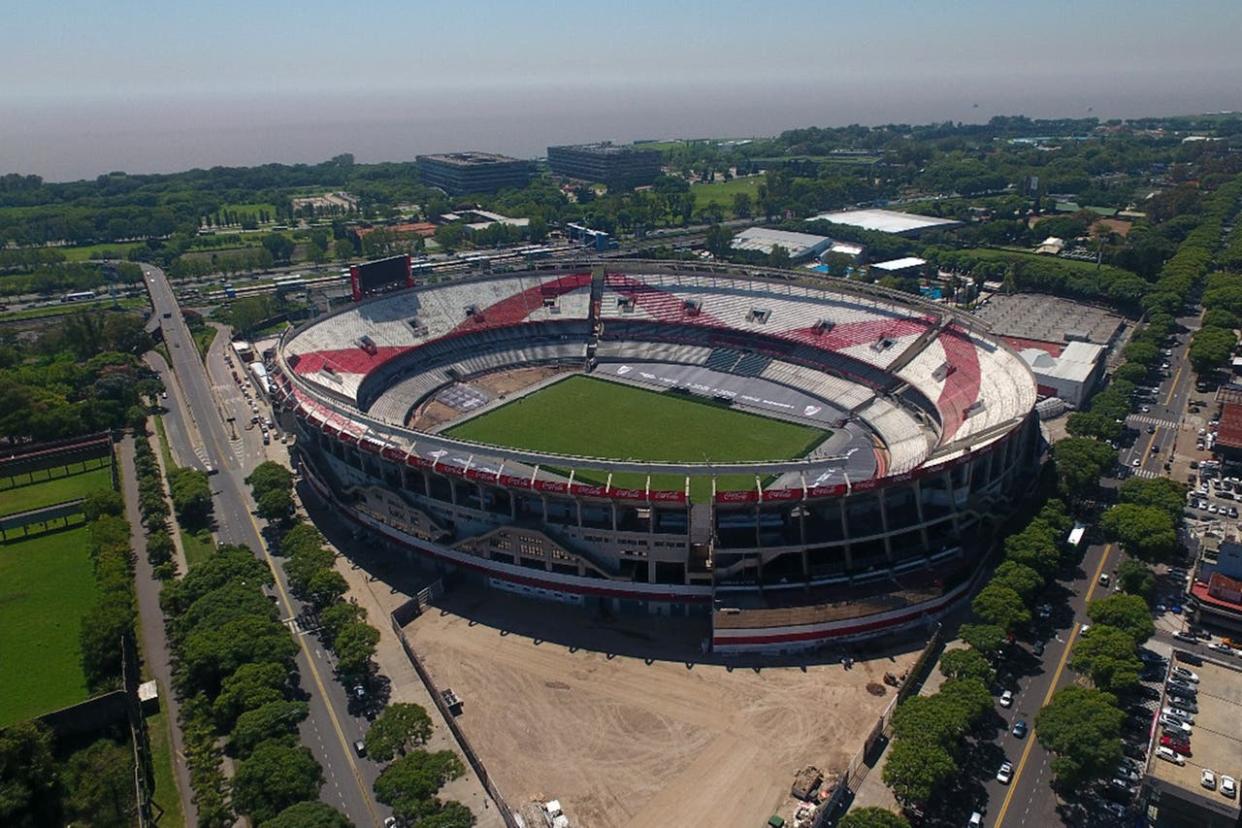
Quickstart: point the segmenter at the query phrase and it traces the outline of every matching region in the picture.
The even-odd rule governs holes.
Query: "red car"
[[[1167,735],[1162,735],[1160,739],[1160,745],[1169,748],[1178,753],[1187,756],[1191,755],[1190,745],[1187,741],[1175,739],[1174,737]]]

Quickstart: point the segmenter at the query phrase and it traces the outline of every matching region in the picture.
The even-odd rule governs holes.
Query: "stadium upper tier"
[[[471,376],[522,365],[636,361],[694,365],[784,385],[827,402],[877,433],[889,454],[883,474],[899,474],[923,464],[952,460],[1003,437],[1023,422],[1035,405],[1036,385],[1027,365],[972,317],[921,300],[868,286],[835,281],[813,286],[732,271],[701,273],[680,263],[610,262],[601,278],[585,268],[515,272],[421,287],[370,299],[297,328],[283,338],[277,365],[298,405],[345,432],[387,446],[412,444],[461,452],[472,446],[403,426],[412,408],[445,386]],[[489,448],[477,454],[515,462],[575,467],[574,458]],[[780,472],[811,471],[810,458],[767,465]],[[600,458],[579,458],[581,467],[601,468]],[[669,464],[661,471],[692,470],[695,464]],[[759,464],[739,465],[745,471],[757,470]],[[616,469],[636,464],[610,463]]]

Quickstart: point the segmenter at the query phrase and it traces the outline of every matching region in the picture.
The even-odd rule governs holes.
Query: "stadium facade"
[[[714,651],[785,651],[880,635],[929,623],[968,593],[993,524],[1030,487],[1043,445],[1034,411],[1037,390],[1029,367],[978,319],[921,299],[858,283],[802,284],[795,273],[685,263],[616,262],[560,265],[420,287],[367,300],[285,332],[272,367],[276,400],[295,421],[305,477],[336,508],[369,531],[448,572],[532,597],[670,615],[710,615]],[[444,429],[572,374],[585,372],[611,381],[704,397],[764,416],[822,427],[832,435],[804,456],[757,462],[641,462],[620,457],[573,456],[454,439]],[[528,387],[489,386],[490,379],[544,370]]]

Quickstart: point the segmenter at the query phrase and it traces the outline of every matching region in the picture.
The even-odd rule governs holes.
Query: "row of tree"
[[[336,654],[338,671],[347,682],[362,679],[368,675],[379,638],[378,630],[366,623],[366,610],[354,602],[343,600],[349,585],[334,566],[335,553],[326,548],[323,536],[314,526],[294,515],[292,475],[287,468],[273,461],[266,461],[255,468],[247,479],[259,515],[279,532],[278,554],[282,557],[290,588],[318,616],[322,641]]]
[[[83,668],[88,687],[94,692],[117,688],[120,682],[122,661],[122,638],[133,633],[136,610],[133,582],[133,556],[130,526],[123,516],[123,500],[117,492],[106,490],[92,495],[85,504],[88,520],[88,545],[98,589],[98,597],[95,604],[82,618],[79,636]]]
[[[893,716],[893,742],[882,778],[903,806],[918,811],[951,788],[971,754],[973,740],[983,737],[985,724],[993,704],[990,688],[996,677],[995,666],[1013,635],[1030,622],[1032,605],[1064,561],[1059,541],[1072,523],[1060,500],[1049,499],[1040,511],[1022,530],[1012,534],[1004,542],[1004,557],[992,578],[972,601],[973,621],[962,625],[958,633],[968,647],[945,652],[938,667],[946,679],[939,692],[929,696],[914,696],[901,703]]]

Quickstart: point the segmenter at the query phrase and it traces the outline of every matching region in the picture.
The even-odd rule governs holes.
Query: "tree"
[[[1159,560],[1172,554],[1178,546],[1176,528],[1168,513],[1161,508],[1130,503],[1122,503],[1108,509],[1102,516],[1099,524],[1103,532],[1112,539],[1119,541],[1130,554],[1146,560]]]
[[[1018,594],[1027,605],[1045,586],[1045,579],[1039,572],[1030,567],[1012,560],[1004,560],[996,569],[993,576],[992,583],[1008,587]]]
[[[880,807],[871,806],[849,810],[838,824],[840,828],[910,828],[908,821],[902,816]]]
[[[729,229],[717,224],[713,224],[708,227],[705,237],[705,247],[715,258],[724,258],[730,252],[733,233]]]
[[[306,591],[307,597],[317,610],[321,610],[337,603],[348,590],[348,584],[344,577],[334,569],[321,568],[308,581]]]
[[[792,262],[788,250],[781,245],[777,244],[772,247],[768,255],[768,266],[775,268],[788,268]]]
[[[353,828],[352,823],[343,815],[328,805],[318,801],[303,801],[287,807],[272,819],[264,823],[264,828]]]
[[[1128,558],[1119,565],[1117,573],[1117,579],[1121,589],[1126,593],[1142,597],[1145,602],[1150,602],[1155,590],[1155,577],[1150,567],[1139,561]]]
[[[1006,631],[999,626],[988,624],[962,624],[959,629],[959,637],[969,645],[990,659],[999,655],[1007,640]]]
[[[393,703],[388,706],[370,726],[364,739],[368,755],[374,760],[382,762],[390,761],[395,754],[404,754],[408,749],[424,745],[431,736],[432,722],[425,709],[414,703]]]
[[[82,505],[84,516],[87,523],[91,523],[103,515],[120,516],[124,510],[124,502],[120,493],[110,489],[101,489],[87,495]]]
[[[1073,498],[1080,498],[1094,492],[1104,471],[1116,461],[1116,454],[1107,444],[1088,437],[1069,437],[1055,444],[1052,453],[1060,487],[1063,492]]]
[[[278,233],[274,233],[263,236],[262,244],[275,262],[290,262],[296,246],[290,238]]]
[[[978,651],[972,648],[957,648],[945,652],[940,659],[939,666],[940,672],[948,679],[973,678],[989,686],[995,681],[995,671],[988,659]]]
[[[256,508],[256,514],[266,521],[275,523],[287,519],[293,511],[294,506],[293,501],[288,491],[274,489],[265,492],[257,499]]]
[[[1026,567],[1038,573],[1045,581],[1057,571],[1061,561],[1061,552],[1057,544],[1053,529],[1041,519],[1037,518],[1030,523],[1022,531],[1008,537],[1004,542],[1005,560]]]
[[[1237,338],[1232,330],[1214,327],[1202,327],[1194,336],[1188,351],[1188,356],[1195,371],[1199,374],[1209,373],[1227,364],[1237,343]]]
[[[301,801],[316,799],[323,782],[322,770],[307,748],[274,742],[266,742],[257,746],[253,753],[238,764],[233,782],[233,805],[239,812],[250,816],[255,823],[263,823],[273,818],[285,809]]]
[[[379,631],[365,623],[354,623],[346,626],[336,637],[333,648],[337,656],[339,671],[348,676],[357,676],[366,672],[373,656],[379,639]]]
[[[1158,508],[1166,512],[1174,522],[1180,519],[1185,502],[1186,486],[1169,478],[1162,477],[1147,479],[1134,477],[1124,481],[1119,490],[1119,501],[1125,503]]]
[[[972,609],[977,617],[985,623],[997,626],[1009,633],[1016,628],[1030,622],[1030,611],[1025,605],[1021,596],[1011,588],[993,581],[983,588],[976,596],[972,604]]]
[[[243,664],[232,674],[223,680],[220,691],[212,704],[213,714],[220,731],[229,731],[238,717],[243,713],[283,699],[289,683],[289,671],[286,665],[271,661]]]
[[[476,824],[476,820],[469,808],[454,800],[442,802],[437,801],[435,807],[428,813],[421,815],[417,824],[421,828],[471,828]]]
[[[1130,594],[1114,593],[1104,598],[1093,601],[1088,606],[1088,616],[1096,625],[1106,625],[1125,631],[1137,644],[1141,644],[1153,635],[1155,630],[1147,602],[1139,596]]]
[[[248,756],[260,743],[271,740],[278,741],[296,742],[297,725],[307,717],[308,710],[306,702],[278,700],[268,702],[255,709],[240,713],[230,735],[232,747],[240,757]]]
[[[1122,435],[1123,425],[1114,419],[1095,412],[1085,411],[1079,411],[1071,414],[1067,419],[1066,426],[1067,430],[1071,435],[1079,437],[1089,437],[1106,441],[1116,440]]]
[[[352,243],[346,239],[338,239],[333,244],[333,250],[334,256],[339,262],[344,262],[352,258],[356,255],[354,247]]]
[[[928,803],[937,792],[957,775],[958,768],[952,757],[944,747],[928,740],[896,740],[889,749],[889,755],[882,776],[883,782],[890,787],[896,799],[906,807]]]
[[[398,820],[415,823],[420,815],[436,809],[435,796],[444,784],[463,775],[466,770],[460,759],[451,751],[446,750],[433,753],[418,748],[392,762],[379,776],[373,786],[377,799],[392,808]]]
[[[271,618],[248,616],[230,621],[218,627],[196,630],[187,636],[181,647],[177,679],[183,690],[191,691],[202,690],[214,693],[223,678],[235,672],[242,664],[269,661],[288,664],[297,652],[297,647],[286,628]]]
[[[253,496],[257,500],[268,491],[277,490],[288,492],[292,491],[293,483],[292,474],[289,469],[278,463],[269,460],[258,465],[244,481],[251,487]]]
[[[1120,736],[1125,714],[1116,706],[1116,696],[1097,690],[1071,685],[1056,692],[1050,703],[1037,714],[1035,722],[1036,733],[1040,744],[1055,754],[1053,771],[1062,789],[1082,788],[1092,781],[1103,778],[1116,767],[1122,756]]]
[[[339,602],[320,612],[320,619],[321,629],[329,646],[334,646],[337,637],[343,629],[354,623],[366,621],[366,610],[359,605],[348,602]]]
[[[1080,636],[1076,643],[1069,663],[1073,670],[1089,677],[1098,689],[1111,692],[1122,692],[1137,687],[1142,664],[1136,654],[1136,644],[1134,638],[1124,631],[1114,627],[1101,624],[1092,627],[1088,634]]]
[[[13,723],[0,731],[0,824],[25,828],[55,823],[59,781],[58,765],[53,752],[54,746],[52,732],[42,723],[31,721]]]
[[[89,746],[72,754],[65,766],[64,783],[67,792],[66,810],[84,823],[101,827],[129,828],[136,812],[136,802],[134,797],[133,752],[126,747],[108,739],[100,739]]]

